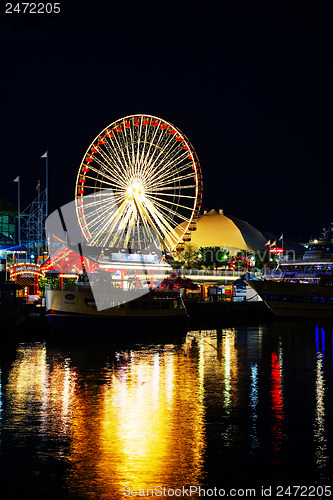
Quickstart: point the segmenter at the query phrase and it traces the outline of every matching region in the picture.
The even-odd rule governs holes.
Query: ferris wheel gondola
[[[117,248],[145,249],[153,241],[161,248],[171,252],[181,250],[185,242],[191,241],[191,233],[196,227],[196,223],[202,203],[203,187],[201,170],[198,158],[193,147],[187,138],[178,128],[162,119],[154,116],[138,114],[126,117],[116,121],[107,127],[96,137],[87,150],[80,165],[76,183],[76,207],[79,223],[87,245]]]

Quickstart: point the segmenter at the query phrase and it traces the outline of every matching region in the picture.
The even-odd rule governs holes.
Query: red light
[[[268,251],[271,253],[276,254],[280,254],[284,252],[283,248],[273,248]]]

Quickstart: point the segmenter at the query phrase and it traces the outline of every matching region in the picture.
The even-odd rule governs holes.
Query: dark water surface
[[[294,498],[328,498],[332,495],[333,460],[332,323],[296,322],[280,321],[265,325],[189,332],[186,338],[174,343],[103,342],[99,341],[65,344],[47,340],[17,341],[1,346],[0,423],[0,499],[22,499],[31,494],[33,499],[109,499],[167,497],[196,498],[207,496]]]

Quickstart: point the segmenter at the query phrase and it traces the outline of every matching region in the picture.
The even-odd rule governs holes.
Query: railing
[[[248,272],[252,275],[258,277],[262,277],[262,271],[246,271],[245,269],[233,270],[228,269],[224,270],[214,270],[189,268],[189,269],[185,268],[181,268],[176,271],[182,275],[193,276],[206,276],[229,277],[234,277],[236,278],[247,273]]]

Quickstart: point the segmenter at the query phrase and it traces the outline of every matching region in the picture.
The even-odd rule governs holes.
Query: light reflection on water
[[[258,416],[257,412],[257,408],[259,396],[258,389],[258,363],[251,363],[251,384],[250,401],[250,405],[252,412],[252,416],[251,414],[252,419],[251,438],[251,449],[252,454],[258,446],[257,425]]]
[[[72,442],[70,459],[74,466],[68,480],[69,487],[82,493],[91,487],[91,471],[94,471],[96,490],[101,498],[120,496],[125,486],[137,489],[154,488],[157,484],[179,486],[184,484],[200,484],[203,470],[204,435],[203,418],[203,407],[200,403],[198,378],[195,365],[191,359],[184,356],[175,357],[169,348],[161,348],[158,352],[147,350],[132,352],[111,368],[107,374],[108,381],[92,393],[78,392],[75,399],[75,418],[72,424]]]
[[[273,462],[278,462],[280,459],[279,454],[281,450],[282,441],[284,440],[285,436],[282,429],[283,427],[284,413],[283,390],[283,372],[282,368],[283,364],[283,352],[281,342],[277,352],[274,351],[271,356],[271,383],[272,405],[272,415],[273,419],[272,428],[272,442],[273,454],[272,458]]]
[[[326,385],[324,369],[325,365],[325,332],[323,328],[316,327],[316,369],[315,392],[316,400],[314,424],[315,459],[316,461],[316,465],[320,473],[320,477],[322,480],[326,480],[326,473],[328,456],[325,420],[326,419],[325,400]]]
[[[284,479],[288,485],[293,477],[287,453],[300,461],[308,471],[313,470],[313,480],[332,481],[331,464],[332,431],[331,427],[332,403],[328,396],[332,381],[332,365],[325,371],[325,364],[332,364],[332,356],[328,356],[325,330],[318,328],[308,332],[295,333],[291,343],[289,335],[264,327],[189,332],[185,341],[178,344],[115,347],[93,345],[88,348],[64,349],[51,347],[45,342],[19,344],[10,366],[0,377],[0,422],[1,464],[14,469],[24,468],[21,490],[27,477],[33,477],[30,490],[50,492],[56,481],[62,486],[55,493],[58,498],[83,498],[112,499],[123,498],[123,487],[145,490],[161,486],[175,488],[192,485],[215,486],[219,483],[237,486],[239,482],[248,487],[258,484],[269,485]],[[310,398],[303,401],[296,397],[299,390],[306,390]],[[48,483],[48,474],[54,476],[52,488]],[[304,476],[305,485],[311,479]],[[6,464],[7,455],[13,459]]]

